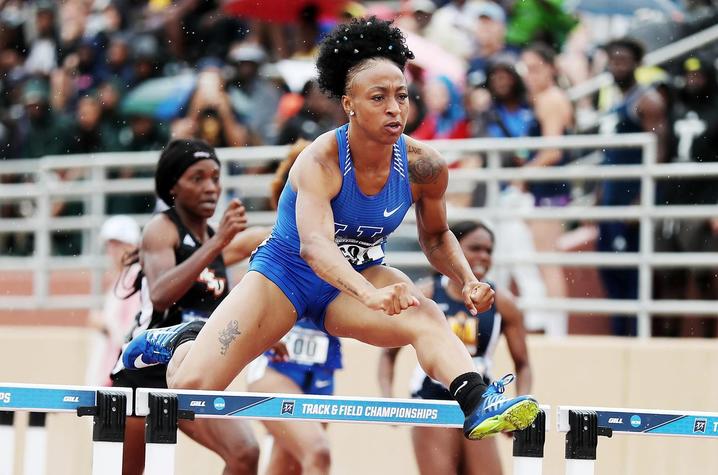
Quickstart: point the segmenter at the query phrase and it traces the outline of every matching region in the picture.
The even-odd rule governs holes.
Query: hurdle
[[[75,413],[79,416],[93,416],[93,447],[92,474],[120,475],[122,467],[122,450],[126,416],[131,415],[133,406],[132,389],[113,388],[5,383],[0,382],[0,475],[12,475],[14,468],[14,449],[15,445],[13,425],[15,411],[30,411],[30,422],[26,436],[26,447],[34,447],[32,454],[26,448],[24,471],[26,475],[45,475],[46,445],[45,420],[46,413]]]
[[[174,473],[177,425],[179,419],[210,418],[237,418],[263,420],[309,421],[334,423],[338,422],[463,428],[464,415],[456,402],[392,398],[325,396],[298,394],[279,394],[238,392],[146,389],[137,388],[135,415],[147,417],[145,475],[164,475]],[[531,427],[514,435],[514,475],[540,475],[548,407],[543,405],[540,415]]]
[[[632,435],[707,438],[718,438],[718,413],[620,408],[585,407],[573,406],[559,406],[557,410],[557,431],[566,433],[566,475],[594,475],[597,454],[598,436],[611,437],[614,433]]]

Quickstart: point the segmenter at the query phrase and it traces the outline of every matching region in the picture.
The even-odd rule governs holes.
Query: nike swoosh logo
[[[384,211],[383,214],[384,218],[389,217],[392,215],[402,207],[401,203],[399,206],[394,209],[390,211],[387,211],[386,207]]]
[[[135,359],[134,363],[134,367],[138,369],[146,368],[147,367],[153,366],[156,364],[146,364],[142,359],[142,355],[140,355]]]
[[[457,389],[454,394],[454,397],[456,397],[460,390],[462,390],[468,383],[469,382],[465,380]]]
[[[331,381],[328,381],[320,380],[315,382],[315,386],[318,388],[323,388],[327,387],[331,385]]]

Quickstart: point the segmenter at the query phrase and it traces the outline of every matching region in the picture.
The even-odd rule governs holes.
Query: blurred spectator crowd
[[[418,58],[406,68],[413,105],[405,133],[420,139],[550,136],[578,133],[656,132],[660,162],[714,162],[718,160],[718,103],[715,47],[709,45],[658,67],[641,67],[642,54],[716,23],[716,6],[709,1],[688,1],[506,0],[294,1],[280,1],[147,0],[0,0],[0,159],[32,159],[48,155],[159,150],[171,137],[198,137],[219,148],[292,143],[301,137],[310,140],[346,121],[340,106],[322,94],[313,80],[313,60],[319,41],[336,23],[370,15],[393,20],[407,34],[407,43]],[[559,181],[534,184],[506,183],[503,194],[509,206],[565,206],[581,200],[608,206],[636,203],[641,184],[630,181],[574,184]],[[718,220],[664,220],[657,225],[656,244],[658,251],[718,251]],[[656,276],[656,293],[671,299],[691,292],[703,298],[718,299],[718,280],[713,269],[699,272],[675,270]],[[718,179],[712,178],[659,182],[658,204],[718,204]],[[595,247],[606,252],[637,251],[639,230],[637,223],[603,222],[595,228]],[[536,250],[569,250],[567,234],[587,223],[528,222]],[[533,154],[517,153],[502,157],[504,167],[564,166],[578,157],[555,149]],[[637,271],[629,269],[607,269],[601,276],[608,297],[631,299],[637,296]],[[107,214],[141,214],[151,212],[155,204],[152,196],[107,199]],[[614,85],[572,102],[566,90],[606,70],[613,75]],[[0,241],[0,254],[24,255],[33,252],[28,236],[4,235]],[[561,268],[542,267],[547,295],[566,296],[568,292]],[[71,255],[80,253],[80,237],[66,232],[53,241],[54,253]],[[641,163],[640,152],[605,152],[602,161],[615,164]],[[456,206],[483,206],[484,191],[479,187],[468,195],[451,197]],[[0,204],[2,218],[27,216],[31,211],[18,204]],[[58,203],[53,209],[55,216],[82,214],[82,203]],[[467,156],[451,166],[482,167],[484,158]],[[632,322],[616,318],[615,334],[635,333]],[[112,177],[144,176],[142,171],[119,168]],[[675,322],[666,318],[662,328],[666,334],[676,333]],[[23,176],[4,176],[2,181],[23,181]],[[241,4],[264,3],[264,8],[252,9]],[[75,179],[61,174],[59,180]]]

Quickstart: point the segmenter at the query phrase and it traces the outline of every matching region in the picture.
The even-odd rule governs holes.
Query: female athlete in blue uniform
[[[416,209],[419,242],[433,267],[461,285],[463,300],[471,315],[488,309],[493,301],[493,289],[477,280],[447,224],[444,195],[448,181],[447,165],[435,150],[402,134],[408,116],[409,96],[403,68],[412,55],[400,30],[373,17],[338,26],[322,41],[317,66],[321,88],[341,101],[350,123],[316,139],[297,159],[280,198],[277,221],[269,239],[253,254],[249,272],[202,326],[191,322],[164,333],[148,331],[125,350],[123,359],[130,367],[139,356],[143,364],[168,362],[168,385],[175,388],[224,390],[242,368],[286,334],[298,318],[306,318],[336,337],[351,337],[382,348],[412,345],[425,372],[448,387],[466,415],[464,432],[467,438],[478,439],[497,432],[526,428],[538,413],[538,403],[529,395],[507,400],[499,383],[488,386],[474,368],[470,355],[452,332],[438,305],[423,296],[406,275],[384,264],[384,248],[387,236],[399,225],[412,203]]]
[[[298,321],[283,339],[285,350],[279,359],[276,351],[269,351],[249,365],[247,373],[248,390],[254,392],[280,393],[289,394],[296,393],[330,395],[334,394],[334,372],[342,367],[341,345],[339,339],[320,330],[310,321],[304,319]],[[316,422],[305,422],[300,424],[290,421],[272,420],[263,422],[273,439],[268,465],[264,471],[265,475],[290,475],[304,473],[317,466],[321,471],[328,471],[330,466],[330,446],[323,424]],[[272,207],[276,209],[290,170],[300,152],[309,145],[308,141],[300,140],[291,148],[288,156],[278,167],[271,189],[270,200]]]
[[[489,309],[474,316],[467,315],[461,296],[461,288],[445,276],[437,275],[426,281],[417,284],[427,298],[433,299],[445,314],[452,329],[466,347],[473,359],[476,369],[489,379],[492,368],[492,357],[501,334],[505,335],[515,367],[518,394],[526,394],[530,389],[532,377],[529,362],[522,314],[514,302],[512,294],[505,290],[495,289],[495,303]],[[413,427],[412,438],[417,464],[422,474],[465,474],[500,475],[502,470],[495,442],[491,439],[476,441],[463,440],[459,430],[428,427]],[[480,222],[464,221],[451,227],[477,279],[483,279],[490,269],[494,242],[493,232]],[[412,397],[424,399],[452,400],[451,394],[445,386],[425,374],[421,367],[417,367],[411,382]],[[382,352],[379,367],[379,381],[383,396],[391,398],[395,361],[400,348],[389,348]]]

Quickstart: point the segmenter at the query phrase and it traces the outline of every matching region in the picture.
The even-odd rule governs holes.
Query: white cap
[[[429,0],[411,0],[410,4],[411,11],[416,12],[422,12],[432,14],[436,9],[436,5],[433,1]]]
[[[103,224],[100,231],[100,238],[103,243],[111,240],[115,240],[136,246],[139,244],[141,235],[140,228],[136,221],[131,217],[124,215],[118,215],[109,217]]]

